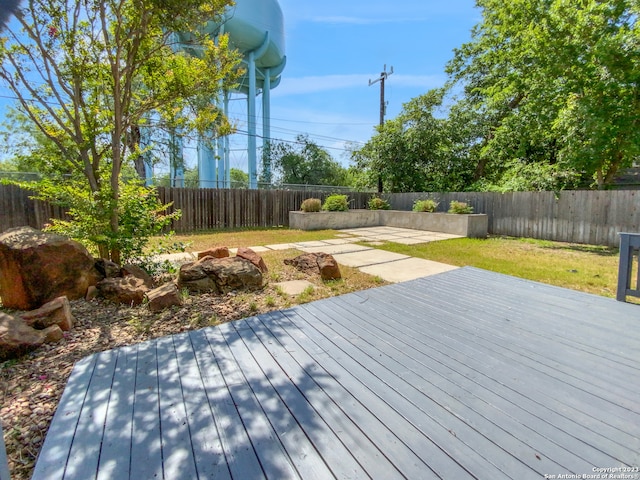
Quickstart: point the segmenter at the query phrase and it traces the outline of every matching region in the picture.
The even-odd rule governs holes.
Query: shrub
[[[378,197],[372,197],[368,203],[368,206],[370,210],[389,210],[391,207],[388,201]]]
[[[425,200],[417,200],[414,202],[413,209],[414,212],[428,212],[430,213],[435,212],[439,204],[439,203],[432,199],[427,199]]]
[[[451,201],[450,206],[448,213],[457,214],[469,214],[473,213],[473,207],[469,205],[465,202]]]
[[[321,209],[321,200],[316,198],[310,198],[305,200],[304,200],[301,205],[301,210],[304,212],[319,212]]]
[[[328,211],[348,211],[349,207],[348,206],[348,200],[346,195],[329,195],[326,199],[322,208],[323,210]]]

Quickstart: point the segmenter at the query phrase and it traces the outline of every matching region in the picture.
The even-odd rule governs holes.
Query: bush
[[[450,206],[448,213],[457,214],[469,214],[473,213],[473,207],[469,205],[465,202],[451,201]]]
[[[324,205],[322,206],[322,210],[329,211],[348,211],[349,207],[348,206],[348,200],[346,195],[331,195],[326,198]]]
[[[368,203],[368,206],[370,210],[389,210],[391,207],[388,201],[378,197],[372,197]]]
[[[320,212],[321,208],[321,200],[316,198],[310,198],[305,200],[304,200],[301,205],[301,210],[304,212]]]
[[[430,213],[435,212],[439,204],[439,203],[434,200],[430,199],[424,200],[417,200],[414,202],[413,209],[414,212],[428,212]]]

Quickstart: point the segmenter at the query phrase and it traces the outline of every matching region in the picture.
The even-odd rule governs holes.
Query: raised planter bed
[[[475,238],[486,238],[488,229],[488,216],[484,214],[457,214],[412,212],[392,210],[351,210],[347,212],[326,212],[308,213],[296,211],[289,212],[289,225],[291,229],[308,230],[359,228],[377,226],[387,226],[445,233]]]

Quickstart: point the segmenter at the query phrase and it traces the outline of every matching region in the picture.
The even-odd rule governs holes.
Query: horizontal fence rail
[[[619,246],[618,232],[640,233],[640,190],[621,190],[617,191],[565,191],[558,194],[551,192],[483,193],[427,193],[383,194],[395,210],[411,210],[415,200],[433,198],[439,202],[438,211],[446,211],[452,200],[467,202],[474,207],[474,212],[489,214],[489,234],[598,245]],[[318,191],[223,189],[184,189],[159,187],[157,191],[161,201],[172,204],[170,211],[180,209],[183,215],[170,226],[175,232],[183,233],[224,228],[289,226],[289,211],[298,210],[306,198],[319,198],[322,202],[331,193]],[[66,218],[61,208],[29,198],[32,194],[12,185],[0,185],[0,232],[13,227],[26,225],[41,229],[52,218]],[[351,209],[365,209],[372,193],[352,192],[348,194]]]

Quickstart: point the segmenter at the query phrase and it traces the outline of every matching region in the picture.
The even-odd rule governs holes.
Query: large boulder
[[[181,266],[177,284],[181,288],[186,288],[193,293],[227,293],[234,290],[254,290],[262,288],[263,284],[262,272],[250,261],[240,257],[216,258],[209,256],[192,263]]]
[[[63,337],[63,333],[58,325],[52,325],[42,330],[37,330],[27,325],[22,319],[0,312],[0,361],[16,357],[34,349],[46,343],[59,341]]]
[[[237,256],[236,257],[217,259],[211,263],[212,270],[217,286],[221,292],[226,293],[235,290],[257,290],[263,287],[263,276],[261,270],[250,261]]]
[[[212,270],[209,266],[214,257],[204,257],[196,262],[184,264],[180,267],[178,278],[178,287],[185,288],[191,293],[219,293],[215,279],[211,274]]]
[[[95,261],[83,245],[79,243],[62,236],[42,232],[29,227],[18,227],[7,231],[0,235],[0,295],[4,307],[21,310],[33,310],[58,297],[65,296],[70,300],[83,298],[89,286],[96,284],[100,277],[95,267]]]

